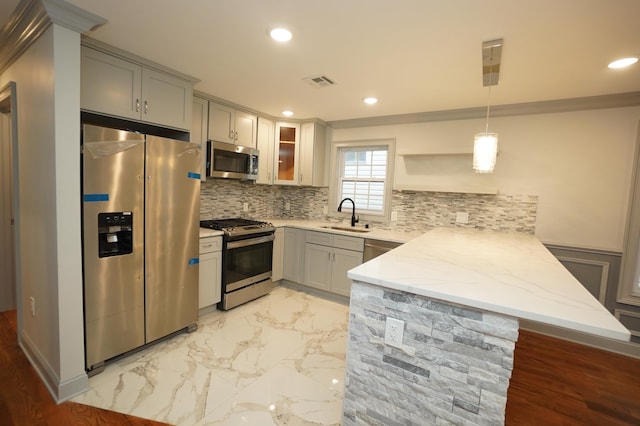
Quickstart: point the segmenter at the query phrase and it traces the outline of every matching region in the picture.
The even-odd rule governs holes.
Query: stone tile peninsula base
[[[351,291],[346,367],[346,387],[343,405],[343,425],[367,424],[372,425],[499,425],[504,423],[508,387],[513,367],[515,343],[518,337],[518,319],[513,317],[441,301],[414,294],[354,281]],[[403,347],[398,349],[384,344],[385,321],[388,316],[405,321]]]

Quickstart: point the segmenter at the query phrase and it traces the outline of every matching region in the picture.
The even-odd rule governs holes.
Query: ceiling
[[[194,89],[276,117],[286,108],[295,112],[294,118],[318,117],[326,121],[480,107],[487,105],[489,88],[482,86],[482,41],[504,38],[499,84],[491,89],[490,104],[499,105],[640,91],[640,64],[624,70],[609,70],[606,65],[612,60],[626,56],[640,56],[640,1],[636,0],[326,0],[319,1],[300,0],[67,0],[108,20],[106,24],[92,32],[89,36],[200,79]],[[286,44],[276,43],[267,36],[267,29],[279,25],[287,26],[293,33],[293,39]],[[302,79],[322,74],[335,81],[335,86],[314,88]],[[18,0],[3,0],[0,4],[0,21],[4,22]],[[375,105],[364,105],[362,98],[375,95],[380,101]]]

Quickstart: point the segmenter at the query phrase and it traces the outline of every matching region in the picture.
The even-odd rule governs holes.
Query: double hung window
[[[393,149],[393,141],[368,141],[370,142],[346,143],[338,143],[336,147],[334,179],[336,188],[332,196],[331,207],[335,212],[335,207],[343,198],[351,198],[355,202],[357,214],[376,216],[379,220],[389,216],[392,190],[391,185]]]

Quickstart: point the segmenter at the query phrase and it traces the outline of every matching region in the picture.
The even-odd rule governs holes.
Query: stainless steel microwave
[[[207,177],[236,179],[245,180],[256,180],[258,176],[258,162],[259,152],[257,149],[231,144],[212,141],[207,141],[207,156],[206,173]]]

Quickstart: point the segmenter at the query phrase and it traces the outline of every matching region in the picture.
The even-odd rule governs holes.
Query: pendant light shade
[[[489,123],[490,103],[488,98],[486,116],[485,132],[476,134],[474,138],[473,163],[473,168],[476,173],[492,173],[496,164],[498,133],[488,133]],[[489,86],[489,93],[488,97],[490,99],[491,86],[497,85],[499,77],[503,39],[501,39],[484,42],[482,46],[483,60],[483,86]]]
[[[494,133],[481,133],[475,135],[474,141],[473,160],[473,168],[476,173],[489,173],[493,172],[496,163],[498,134]]]

